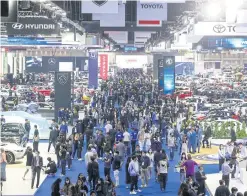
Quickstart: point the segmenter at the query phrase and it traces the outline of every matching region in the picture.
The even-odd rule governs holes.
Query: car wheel
[[[7,150],[6,155],[6,159],[8,164],[13,164],[15,161],[15,157],[13,153],[12,152],[8,152]]]

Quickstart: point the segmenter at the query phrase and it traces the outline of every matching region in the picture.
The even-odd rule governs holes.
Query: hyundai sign
[[[17,23],[7,24],[7,31],[8,35],[35,35],[39,34],[46,35],[55,34],[59,34],[60,32],[60,26],[53,21],[52,19],[44,18],[19,18],[19,22]]]

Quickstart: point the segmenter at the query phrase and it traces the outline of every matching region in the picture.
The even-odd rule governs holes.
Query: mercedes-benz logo
[[[224,25],[218,24],[219,25],[215,25],[213,28],[213,31],[216,33],[222,33],[226,31],[226,27]]]
[[[166,64],[168,65],[172,65],[173,63],[173,59],[169,58],[167,59],[166,60]]]
[[[18,23],[14,23],[13,25],[12,23],[12,28],[17,29],[23,29],[24,28],[24,24]]]
[[[100,7],[104,5],[108,0],[92,0],[92,2],[96,5]]]
[[[55,65],[56,63],[56,59],[54,58],[49,58],[48,60],[48,64],[51,65]]]

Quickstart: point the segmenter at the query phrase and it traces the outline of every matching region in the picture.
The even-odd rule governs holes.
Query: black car
[[[25,129],[21,123],[6,123],[2,125],[1,130],[1,140],[2,142],[6,142],[20,144],[22,143],[22,139],[26,131],[25,130]]]

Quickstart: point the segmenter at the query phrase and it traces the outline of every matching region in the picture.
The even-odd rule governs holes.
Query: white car
[[[228,99],[224,101],[222,105],[224,107],[232,107],[236,105],[244,102],[244,100],[242,99]]]
[[[239,104],[235,107],[234,111],[237,113],[241,110],[242,114],[245,115],[246,114],[247,106],[247,102],[243,102]]]
[[[9,90],[5,89],[1,89],[0,94],[2,96],[6,99],[8,98],[9,94]]]
[[[32,114],[22,111],[6,111],[8,112],[3,112],[0,114],[4,115],[7,124],[8,123],[20,123],[24,125],[25,121],[25,119],[27,119],[29,120],[31,125],[31,129],[29,137],[29,139],[33,139],[34,133],[34,125],[37,125],[39,131],[39,135],[40,139],[49,139],[49,131],[50,123],[44,118],[43,117]]]
[[[12,164],[15,163],[16,160],[22,159],[25,152],[25,149],[22,147],[14,143],[0,143],[0,148],[4,148],[5,152],[6,152],[6,156],[7,162],[8,164]]]

